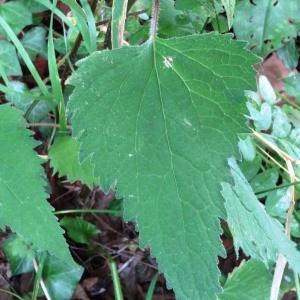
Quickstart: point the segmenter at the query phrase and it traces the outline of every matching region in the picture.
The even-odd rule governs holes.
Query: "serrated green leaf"
[[[241,265],[232,272],[229,276],[224,286],[224,291],[219,297],[220,300],[270,300],[270,295],[271,285],[272,279],[271,272],[267,270],[266,266],[261,262],[251,258],[248,262],[243,261]]]
[[[243,115],[245,111],[245,103],[241,100],[244,95],[243,90],[254,85],[254,75],[251,65],[257,61],[256,57],[243,49],[244,43],[231,40],[229,36],[210,34],[163,40],[158,38],[139,47],[129,47],[97,53],[84,60],[70,82],[75,88],[69,103],[73,133],[81,144],[81,154],[83,158],[92,153],[96,176],[100,176],[100,181],[104,190],[117,183],[118,191],[125,199],[125,219],[136,221],[140,233],[142,246],[150,245],[170,285],[176,292],[178,299],[215,299],[215,294],[220,291],[218,280],[217,255],[224,255],[224,250],[220,242],[220,231],[219,216],[225,217],[223,203],[219,193],[219,182],[228,177],[229,173],[226,168],[226,158],[233,153],[237,153],[237,133],[247,131]]]
[[[70,136],[58,136],[55,140],[54,144],[50,148],[49,153],[50,163],[52,168],[54,168],[54,172],[58,172],[59,176],[66,176],[71,183],[78,180],[90,187],[99,184],[99,180],[94,177],[94,167],[91,161],[91,157],[88,157],[84,160],[81,163],[79,159],[80,146],[77,140],[76,140]]]
[[[22,75],[22,72],[20,64],[17,55],[15,47],[9,42],[5,40],[1,40],[0,43],[0,67],[3,68],[4,72],[5,72],[6,76],[17,76]]]
[[[227,183],[222,183],[222,194],[225,200],[225,205],[227,213],[227,219],[231,229],[234,240],[236,252],[241,247],[247,256],[248,255],[265,263],[271,262],[275,262],[279,253],[285,256],[291,267],[300,273],[300,252],[296,250],[296,245],[291,241],[287,237],[284,233],[284,228],[277,220],[270,217],[266,212],[263,206],[256,197],[251,187],[241,172],[235,160],[230,158],[229,164],[235,185],[233,186]]]
[[[69,237],[76,242],[84,244],[89,244],[91,239],[98,235],[100,232],[97,228],[96,226],[80,217],[64,217],[60,222],[60,224],[66,231]]]
[[[1,130],[0,137],[1,150],[0,163],[0,204],[1,208],[0,213],[0,226],[10,226],[12,230],[19,234],[22,239],[29,243],[33,243],[34,247],[43,251],[47,251],[52,255],[56,256],[62,260],[67,264],[74,265],[74,263],[62,234],[63,232],[59,226],[55,216],[51,213],[52,209],[46,200],[48,196],[44,190],[45,180],[45,176],[39,158],[33,150],[38,144],[30,137],[31,133],[26,128],[25,122],[20,111],[8,105],[0,105],[0,126]]]
[[[9,1],[11,2],[2,3],[0,6],[0,16],[4,18],[6,22],[7,22],[14,32],[15,34],[19,34],[22,29],[27,25],[30,25],[32,22],[32,14],[30,10],[24,4],[19,1]],[[1,26],[0,27],[0,34],[2,35],[6,35]]]
[[[300,17],[298,13],[300,9],[300,2],[298,1],[266,0],[254,1],[243,0],[238,2],[236,6],[234,23],[233,27],[238,39],[249,41],[249,48],[260,55],[265,56],[271,52],[281,47],[290,40],[296,37],[300,28]]]

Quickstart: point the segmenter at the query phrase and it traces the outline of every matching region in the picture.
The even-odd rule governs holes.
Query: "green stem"
[[[154,40],[157,32],[158,21],[159,17],[159,0],[153,0],[153,5],[152,16],[150,30],[150,35],[149,40],[152,41]]]
[[[63,210],[54,212],[55,215],[67,214],[84,213],[103,213],[118,214],[121,212],[117,210],[101,209],[71,209],[69,210]]]
[[[109,258],[109,264],[112,276],[113,283],[115,295],[115,299],[117,300],[121,300],[125,299],[123,297],[120,280],[118,273],[117,266],[115,262],[114,262],[112,258]]]
[[[255,193],[255,195],[259,195],[262,194],[276,190],[282,189],[287,187],[294,186],[300,184],[300,181],[298,181],[296,182],[287,184],[274,187],[275,188],[272,188],[262,191]]]
[[[153,277],[149,286],[145,300],[152,300],[153,298],[154,291],[159,275],[159,273],[156,273],[154,277]]]
[[[53,95],[58,107],[58,119],[60,126],[60,132],[65,133],[67,132],[67,119],[66,112],[65,103],[62,91],[62,89],[58,72],[56,61],[54,45],[53,40],[53,24],[54,10],[52,10],[51,14],[49,31],[48,44],[48,65],[50,78],[52,86]],[[55,8],[56,6],[57,1],[53,2]]]
[[[300,286],[298,274],[296,271],[293,271],[295,284],[297,297],[297,300],[300,300]]]
[[[0,288],[0,292],[2,292],[12,296],[18,299],[19,300],[25,300],[23,298],[19,296],[15,293],[11,292],[11,291]]]
[[[127,10],[128,0],[114,0],[113,2],[112,11],[111,32],[111,39],[112,49],[114,49],[122,47],[123,43],[123,38],[125,26],[126,16]]]

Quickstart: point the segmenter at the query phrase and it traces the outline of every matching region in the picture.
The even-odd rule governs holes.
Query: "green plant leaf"
[[[224,286],[224,291],[219,297],[220,300],[269,300],[272,280],[271,272],[267,270],[266,266],[261,262],[251,258],[248,262],[243,261],[239,267],[235,269],[229,276]]]
[[[33,269],[33,259],[35,256],[35,252],[30,245],[26,244],[22,239],[15,234],[11,234],[5,241],[3,245],[3,249],[6,256],[8,258],[10,269],[13,275],[18,275],[24,273],[31,272]]]
[[[14,81],[10,81],[8,86],[11,90],[19,93],[19,95],[9,94],[5,94],[5,99],[10,102],[16,107],[21,110],[25,113],[29,108],[32,105],[33,101],[37,101],[38,98],[40,100],[32,110],[28,118],[28,122],[39,122],[46,119],[50,110],[54,110],[54,108],[49,101],[41,98],[40,92],[38,88],[36,88],[29,90],[25,83],[18,81]]]
[[[221,0],[222,3],[225,9],[227,17],[228,26],[229,30],[232,26],[233,22],[234,11],[235,11],[236,0]]]
[[[1,3],[0,8],[0,16],[4,18],[14,32],[15,34],[19,34],[22,29],[26,26],[32,24],[32,14],[30,10],[24,4],[19,1],[9,1],[11,2]],[[5,30],[4,32],[0,25],[0,34],[5,35],[6,35]]]
[[[47,10],[47,6],[46,8],[43,4],[41,4],[35,0],[17,0],[26,6],[32,13],[39,13],[44,11]]]
[[[227,183],[222,183],[222,194],[225,200],[225,205],[227,213],[227,219],[231,229],[234,240],[236,253],[240,247],[248,255],[255,259],[258,259],[267,264],[269,262],[275,262],[279,253],[286,257],[289,264],[300,274],[300,253],[298,252],[294,243],[288,239],[284,232],[284,228],[277,220],[270,217],[266,212],[263,206],[256,197],[251,187],[241,172],[235,160],[230,158],[229,164],[235,185],[233,186]]]
[[[55,257],[48,255],[45,260],[44,263],[42,276],[46,285],[52,300],[62,300],[71,299],[74,292],[76,286],[82,274],[81,268],[76,267],[65,264]]]
[[[295,97],[298,102],[300,101],[300,74],[297,74],[284,78],[284,87],[287,94],[288,92],[288,95]]]
[[[249,41],[249,48],[260,55],[265,56],[271,52],[281,47],[290,40],[296,37],[300,28],[300,17],[298,13],[300,9],[300,1],[294,1],[270,0],[250,1],[244,0],[237,3],[235,12],[234,29],[238,39]]]
[[[62,234],[63,232],[59,226],[55,217],[52,213],[52,207],[46,202],[47,195],[43,187],[45,184],[45,176],[39,158],[33,150],[38,144],[30,136],[31,133],[26,128],[25,122],[20,111],[8,105],[0,105],[0,126],[1,130],[0,141],[2,154],[0,157],[0,203],[1,207],[0,214],[0,226],[10,226],[12,230],[19,234],[22,239],[28,243],[32,243],[35,248],[43,251],[47,251],[52,255],[56,256],[67,264],[74,265],[74,263]]]
[[[37,54],[40,54],[47,58],[46,34],[46,29],[42,27],[37,26],[28,31],[21,40],[20,40],[22,44],[27,51],[31,60],[34,60]]]
[[[52,168],[54,168],[54,172],[58,172],[60,177],[66,176],[71,183],[78,180],[90,187],[99,184],[99,180],[94,177],[94,167],[91,161],[91,157],[88,157],[80,163],[79,157],[79,153],[80,147],[79,142],[70,136],[58,136],[55,140],[54,144],[50,148],[49,153],[50,163]]]
[[[279,176],[278,170],[275,168],[270,168],[256,175],[250,182],[253,189],[255,193],[258,193],[266,190],[271,189],[276,186]]]
[[[76,242],[84,244],[89,244],[91,239],[97,236],[100,232],[97,228],[96,226],[80,217],[64,217],[60,222],[60,224],[66,231],[69,237]]]
[[[74,73],[71,83],[75,88],[69,103],[73,133],[81,144],[81,157],[85,158],[92,153],[96,176],[100,176],[100,181],[104,191],[117,184],[119,195],[124,196],[125,202],[124,214],[126,219],[136,221],[140,233],[142,246],[150,245],[170,285],[176,292],[178,299],[215,299],[215,294],[220,291],[218,280],[217,255],[224,255],[224,250],[220,242],[220,230],[219,217],[225,217],[223,202],[219,192],[219,182],[229,177],[226,165],[226,159],[230,154],[237,153],[237,133],[247,131],[243,115],[246,109],[243,90],[254,86],[254,74],[251,65],[258,61],[254,55],[243,49],[244,43],[231,40],[229,36],[222,36],[215,34],[208,34],[163,40],[158,38],[139,47],[128,47],[94,54],[80,64],[79,70]]]
[[[297,67],[300,54],[299,56],[299,53],[298,48],[294,39],[291,40],[291,41],[287,43],[282,47],[276,51],[276,53],[284,64],[284,65],[290,69],[294,69]]]
[[[174,0],[163,0],[160,5],[160,9],[159,24],[158,32],[159,36],[164,37],[168,37],[179,36],[197,33],[201,33],[206,23],[208,18],[216,16],[222,9],[222,5],[216,1],[211,1],[201,0],[197,1],[193,0],[176,0],[174,8]]]
[[[52,256],[45,254],[45,252],[36,252],[30,245],[25,243],[18,235],[12,234],[5,242],[3,247],[5,254],[8,258],[9,264],[13,275],[18,275],[20,274],[34,271],[33,264],[33,258],[36,257],[38,261],[42,258],[44,262],[42,272],[42,276],[52,300],[63,300],[70,299],[81,275],[82,271],[78,266],[71,266]]]
[[[5,72],[6,76],[17,76],[22,75],[22,71],[21,68],[16,51],[15,47],[9,42],[5,40],[0,40],[0,58],[1,56],[0,63],[0,67],[3,68],[4,72]]]

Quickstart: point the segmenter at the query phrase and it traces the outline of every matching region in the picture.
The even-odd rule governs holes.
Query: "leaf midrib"
[[[173,179],[175,183],[176,188],[176,192],[178,197],[181,208],[181,216],[184,227],[185,228],[186,228],[186,224],[185,219],[182,213],[183,209],[182,204],[182,198],[180,194],[174,168],[173,156],[174,156],[173,152],[171,148],[167,125],[165,110],[164,105],[161,88],[158,71],[156,58],[156,54],[155,39],[152,44],[153,61],[153,65],[155,72],[159,94],[160,100],[163,119],[164,121],[165,135],[167,143],[170,156],[170,165]],[[187,255],[189,256],[191,255],[189,249],[186,237],[186,231],[185,229],[183,234],[185,242],[185,243],[187,250]],[[195,273],[191,272],[194,284],[194,286],[197,286],[197,280],[195,277]],[[191,257],[188,261],[190,266],[191,271],[194,268],[191,264],[192,259]],[[188,91],[190,93],[189,88]],[[185,87],[187,88],[186,84]]]

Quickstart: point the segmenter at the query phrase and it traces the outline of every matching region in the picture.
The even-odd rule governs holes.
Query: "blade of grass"
[[[2,292],[12,296],[19,300],[26,300],[15,293],[11,292],[11,291],[0,288],[0,292]]]
[[[268,189],[255,193],[255,195],[265,194],[266,193],[277,190],[292,186],[292,185],[296,185],[300,184],[300,181],[295,181],[297,182],[281,185],[277,186],[273,188]]]
[[[152,279],[147,292],[145,300],[152,300],[154,292],[155,287],[159,276],[159,273],[157,273]]]
[[[42,275],[39,281],[41,287],[47,300],[52,300],[52,298],[49,293],[44,281],[42,277]],[[33,265],[36,273],[38,273],[40,268],[43,269],[44,261],[44,256],[43,258],[42,256],[41,261],[39,265],[34,257],[33,261]]]
[[[2,78],[4,82],[8,87],[9,84],[9,80],[4,69],[2,65],[0,65],[0,79],[2,76]]]
[[[128,0],[114,0],[113,2],[112,11],[111,32],[111,39],[112,47],[113,49],[122,47],[123,41],[123,37],[124,33],[125,25],[127,10]]]
[[[58,118],[60,126],[60,132],[67,132],[67,121],[65,105],[63,94],[57,67],[56,60],[54,45],[53,40],[53,19],[54,13],[52,10],[50,21],[49,33],[48,42],[48,62],[49,74],[54,98],[58,106]],[[57,1],[52,2],[56,5]]]
[[[4,18],[0,16],[0,25],[4,30],[7,35],[13,43],[14,44],[27,67],[37,84],[41,91],[44,95],[48,96],[49,94],[47,87],[41,78],[37,70],[33,64],[27,52],[13,31],[7,23]]]
[[[293,271],[295,284],[297,297],[297,300],[300,300],[300,290],[299,277],[297,272],[295,271]]]
[[[74,26],[74,24],[58,9],[49,1],[45,0],[35,0],[38,2],[48,8],[49,10],[54,11],[54,15],[55,14],[66,24],[71,28],[75,27]]]
[[[78,23],[77,24],[79,30],[83,38],[84,44],[86,48],[89,53],[93,52],[93,47],[91,43],[90,36],[89,27],[87,23],[86,16],[83,10],[79,4],[76,1],[72,0],[62,0],[62,2],[69,6],[72,11],[73,14],[76,18]]]
[[[41,262],[38,266],[38,268],[36,272],[34,283],[34,286],[32,294],[32,300],[37,300],[38,296],[39,289],[40,283],[42,279],[43,264]]]
[[[109,264],[111,272],[114,289],[115,297],[116,300],[121,300],[125,299],[123,297],[120,280],[117,269],[117,265],[116,264],[110,256],[109,260]]]
[[[97,47],[97,35],[96,24],[93,12],[87,0],[80,0],[83,10],[86,16],[89,31],[90,41],[90,47],[91,52],[92,52],[96,51]]]

